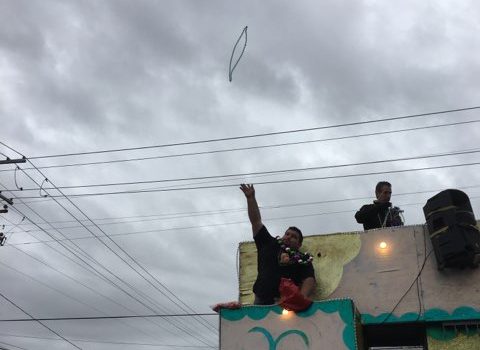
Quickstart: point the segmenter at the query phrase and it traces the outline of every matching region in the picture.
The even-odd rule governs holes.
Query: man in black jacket
[[[255,296],[254,304],[261,305],[267,305],[274,304],[279,298],[279,286],[281,277],[290,279],[298,286],[301,294],[305,297],[310,297],[314,292],[316,285],[314,270],[311,262],[313,258],[307,253],[301,253],[298,249],[302,246],[303,236],[300,230],[295,227],[289,227],[284,234],[282,238],[278,237],[276,238],[272,237],[262,222],[260,211],[256,200],[254,187],[250,184],[241,184],[240,188],[245,195],[247,200],[248,214],[252,227],[253,236],[257,249],[258,275],[255,283],[253,289]]]
[[[371,204],[362,206],[359,211],[356,212],[355,217],[358,223],[362,223],[365,230],[384,227],[399,226],[403,225],[402,219],[400,215],[401,210],[397,207],[392,208],[390,200],[392,192],[392,187],[390,183],[385,181],[381,181],[376,186],[375,193],[377,199]]]

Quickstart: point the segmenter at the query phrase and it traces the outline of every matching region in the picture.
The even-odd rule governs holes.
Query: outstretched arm
[[[240,184],[240,188],[244,193],[247,200],[248,214],[252,227],[253,236],[254,238],[263,226],[263,224],[261,220],[261,216],[259,208],[256,199],[254,186],[251,184]]]

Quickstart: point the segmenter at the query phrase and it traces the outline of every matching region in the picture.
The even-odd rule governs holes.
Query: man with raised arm
[[[255,296],[254,304],[259,305],[268,305],[275,304],[280,297],[279,290],[280,279],[283,277],[292,280],[300,289],[301,294],[305,297],[309,297],[313,294],[316,284],[314,270],[311,262],[313,259],[309,254],[298,252],[303,240],[303,236],[300,230],[295,227],[289,227],[284,234],[282,238],[278,237],[272,237],[262,222],[259,208],[256,199],[254,186],[250,184],[241,184],[240,188],[243,192],[247,200],[248,210],[248,214],[252,227],[253,237],[256,245],[257,251],[258,274],[253,289]]]

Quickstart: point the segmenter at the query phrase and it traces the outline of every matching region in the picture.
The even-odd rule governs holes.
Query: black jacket
[[[271,236],[264,225],[261,230],[256,234],[254,238],[257,249],[257,253],[258,275],[253,287],[254,294],[267,304],[274,304],[274,298],[279,297],[279,289],[280,279],[283,277],[291,279],[297,286],[301,286],[304,280],[310,277],[315,278],[314,270],[311,263],[305,264],[296,264],[280,265],[279,262],[281,252],[281,248],[276,238]]]
[[[394,226],[391,220],[384,221],[389,212],[389,208],[391,207],[391,202],[385,202],[382,203],[378,202],[373,202],[375,203],[362,206],[359,211],[356,212],[355,217],[358,223],[363,224],[364,230],[367,230],[377,228],[381,228],[384,222],[386,227]]]

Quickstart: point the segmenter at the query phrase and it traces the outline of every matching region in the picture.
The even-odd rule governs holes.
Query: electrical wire
[[[0,262],[0,266],[15,272],[16,273],[34,281],[44,287],[60,294],[66,298],[76,302],[94,310],[98,312],[102,312],[101,310],[94,307],[78,299],[73,296],[66,293],[42,281],[41,280],[21,271],[9,265],[4,262]],[[20,251],[21,251],[18,247],[11,247]]]
[[[122,345],[130,345],[153,346],[159,347],[182,348],[211,348],[210,346],[192,345],[167,344],[151,343],[127,342],[113,341],[105,341],[89,339],[75,339],[71,338],[71,340],[76,342],[95,343],[103,344]],[[60,339],[54,338],[41,337],[35,336],[21,335],[4,333],[0,333],[0,336],[16,338],[30,339],[51,340],[57,341]]]
[[[144,302],[140,300],[110,279],[104,274],[89,263],[79,256],[77,254],[73,248],[67,246],[60,240],[53,236],[45,230],[41,230],[51,237],[55,242],[60,244],[64,248],[94,271],[95,274],[123,292],[154,313],[156,311]],[[151,300],[149,301],[156,306],[157,302],[153,301],[143,293],[129,283],[122,279],[95,259],[83,250],[70,239],[63,235],[59,230],[55,230],[67,240],[75,245],[85,257],[97,264],[114,277],[123,283],[138,294],[143,296],[146,300]],[[205,343],[200,339],[195,336],[181,326],[172,323],[173,326],[205,344],[206,345],[211,345],[206,343]],[[27,217],[27,220],[31,220],[27,216],[14,207],[11,207],[20,214]],[[30,208],[31,211],[48,223],[47,221],[40,216],[37,212]],[[163,327],[165,330],[170,331],[169,330],[158,324],[156,325]],[[40,226],[36,225],[38,228],[42,228]],[[163,307],[157,305],[161,309]],[[90,269],[89,272],[93,272]]]
[[[87,215],[84,211],[83,211],[73,202],[56,186],[54,186],[56,190],[60,192],[70,203],[73,206],[93,225],[120,250],[137,266],[145,273],[161,286],[166,292],[160,289],[127,261],[111,248],[92,231],[79,220],[67,209],[63,205],[57,201],[56,202],[79,223],[93,235],[101,243],[108,249],[123,261],[142,278],[154,288],[179,308],[186,312],[190,311],[194,312],[194,310],[182,300],[165,285],[161,282],[146,269],[122,247],[92,220]],[[216,332],[216,329],[209,323],[202,319],[197,319],[198,322],[211,331]],[[28,162],[34,167],[36,166],[30,161]],[[43,177],[45,175],[39,170],[38,170]]]
[[[135,311],[116,301],[108,296],[101,293],[95,291],[95,290],[80,282],[79,283],[84,286],[88,289],[112,302],[130,312],[135,313]],[[162,324],[155,322],[154,320],[146,319],[146,321],[159,328],[175,336],[178,334],[173,333],[170,329],[166,327]],[[70,259],[69,257],[62,253],[62,252],[51,246],[48,247],[68,259]],[[154,309],[147,306],[147,307],[150,311],[154,311]],[[147,335],[145,332],[140,329],[140,333],[141,332]],[[124,292],[123,288],[121,291]],[[91,238],[91,236],[88,237]],[[114,287],[116,286],[115,284]]]
[[[93,270],[95,273],[99,274],[101,278],[102,278],[118,289],[134,299],[135,300],[148,309],[152,311],[156,311],[155,310],[135,297],[117,284],[109,279],[104,275],[99,272],[95,269],[88,265],[88,266],[93,269],[91,270],[86,270],[90,272]],[[79,265],[80,267],[85,268],[85,267],[69,257],[52,247],[47,244],[48,247],[54,250],[58,253],[75,263]],[[171,333],[172,335],[176,335],[162,325],[154,322],[155,325],[160,327],[164,330]],[[63,240],[59,239],[55,239],[49,242],[54,242],[59,243]],[[135,288],[129,284],[125,282],[124,283],[132,289],[135,290]],[[71,241],[71,239],[63,239]],[[117,277],[121,282],[122,280]],[[8,245],[11,246],[13,245]]]
[[[131,185],[146,184],[171,182],[186,181],[238,177],[262,175],[270,175],[301,172],[317,170],[332,169],[355,166],[388,163],[413,160],[426,159],[456,155],[460,155],[471,154],[480,152],[480,148],[471,149],[444,153],[406,157],[388,159],[362,162],[333,165],[300,168],[268,171],[231,174],[207,176],[193,177],[188,178],[168,179],[141,181],[137,181],[99,184],[60,186],[45,188],[42,190],[69,189],[91,188],[100,187],[123,186]],[[37,188],[24,188],[22,191],[37,191]],[[21,191],[20,190],[11,189],[9,192]]]
[[[11,232],[10,238],[12,238],[15,232],[16,231],[12,231],[16,228],[25,220],[25,217],[22,217],[21,221],[18,223],[12,226],[9,230],[4,233],[7,234]]]
[[[29,235],[33,238],[36,239],[35,236],[31,235],[28,231],[19,226],[18,228],[22,231],[17,231],[11,232],[16,226],[13,222],[6,217],[2,216],[4,217],[1,218],[12,225],[12,227],[9,231],[9,232],[13,233],[10,236],[10,238],[12,238],[14,233],[24,232],[25,233]],[[11,208],[13,209],[12,213],[18,213],[16,212],[14,207]],[[9,242],[8,242],[4,245],[8,246],[9,244]]]
[[[147,308],[152,311],[156,311],[155,310],[151,308],[137,298],[136,298],[117,284],[109,279],[103,274],[89,264],[84,261],[80,258],[74,253],[71,252],[72,254],[81,260],[89,266],[95,273],[114,286],[118,288],[125,293]],[[118,279],[124,283],[139,294],[143,294],[137,290],[131,284],[127,283],[114,274],[108,269],[106,269],[103,265],[102,267],[108,271]],[[59,243],[63,240],[60,240],[52,236],[47,232],[43,229],[41,230],[46,233],[52,238],[53,238],[53,242]],[[64,236],[66,241],[67,240],[71,242],[72,240]],[[75,263],[78,263],[74,260],[71,260]],[[52,249],[54,249],[55,248],[48,246]],[[70,260],[70,258],[64,255],[64,257],[69,258]],[[18,211],[15,207],[13,209]],[[82,267],[84,266],[82,265],[78,265]],[[164,328],[164,329],[168,331],[169,330]],[[19,213],[22,214],[23,216],[23,213]]]
[[[2,293],[0,291],[0,296],[18,309],[25,314],[30,317],[30,319],[38,323],[45,328],[62,339],[66,342],[78,349],[82,350],[83,349],[73,343],[51,328],[49,327],[40,320],[35,319],[35,318],[22,308],[7,297]]]
[[[161,286],[165,290],[171,295],[168,295],[142,274],[125,259],[103,241],[91,230],[75,217],[75,215],[59,202],[55,200],[58,205],[76,220],[103,245],[126,264],[142,278],[160,293],[182,310],[186,311],[186,309],[193,310],[177,296],[172,291],[149,272],[124,249],[101,229],[95,222],[90,219],[86,213],[82,210],[66,196],[62,192],[60,189],[56,188],[52,181],[49,181],[62,195],[74,207],[86,218],[107,238],[131,260],[137,266]],[[217,331],[214,327],[204,320],[200,319],[201,320],[196,319],[198,322],[211,331]],[[34,183],[38,184],[31,176],[24,172]],[[197,340],[199,340],[206,345],[210,345],[199,338],[194,336]],[[37,171],[45,178],[47,177],[39,170]],[[29,162],[31,166],[36,167],[30,160]],[[183,329],[183,326],[176,325],[179,329]],[[46,189],[43,190],[49,195]],[[189,335],[193,336],[190,332]]]
[[[23,350],[28,350],[28,349],[18,346],[8,343],[1,341],[0,344],[4,345],[18,349]],[[11,350],[11,349],[3,347],[0,347],[0,350]],[[60,338],[60,341],[64,341],[62,340]],[[55,339],[58,340],[59,340],[59,339]]]
[[[111,274],[114,277],[128,286],[133,290],[136,289],[128,283],[124,281],[110,270],[104,266],[90,255],[83,250],[78,245],[74,244],[78,251],[73,248],[63,244],[60,242],[67,241],[74,243],[72,239],[67,237],[55,227],[51,226],[51,228],[61,235],[65,240],[61,240],[55,237],[46,230],[35,223],[25,214],[17,208],[13,206],[12,210],[16,211],[19,214],[26,217],[28,221],[29,221],[41,231],[48,235],[53,241],[58,243],[71,254],[81,261],[90,268],[89,272],[93,272],[96,276],[101,278],[105,281],[108,281],[111,285],[115,286],[126,293],[128,295],[147,308],[149,308],[149,306],[137,299],[132,295],[124,290],[117,284],[108,278],[108,277],[78,255],[77,253],[80,252],[84,255],[83,256],[95,263]],[[43,220],[48,224],[50,223],[44,219],[40,214],[33,209],[34,208],[28,207],[32,212]],[[17,198],[20,202],[21,202],[21,199]],[[80,264],[79,266],[84,266]]]
[[[155,310],[134,296],[116,283],[112,281],[107,277],[96,269],[92,268],[111,284],[129,296],[151,311],[155,312]],[[182,331],[191,336],[197,340],[203,342],[202,340],[197,338],[192,334],[188,331],[182,327],[179,327],[178,325],[170,323],[176,328]],[[138,292],[138,290],[129,283],[122,280],[118,276],[114,275],[114,276],[125,284],[133,290],[140,294],[144,294]],[[167,328],[160,324],[152,321],[155,325],[160,327],[164,330],[170,333],[175,336],[177,335]],[[61,239],[55,239],[51,242],[61,243],[59,242],[66,240],[71,241],[74,239],[67,238],[63,240]],[[102,266],[105,269],[111,273],[110,270]],[[83,264],[78,266],[83,267]],[[150,299],[144,296],[147,300]],[[62,254],[64,257],[68,257]],[[55,250],[52,246],[51,248]],[[92,265],[87,265],[90,267]],[[209,346],[209,344],[204,344]],[[56,252],[60,253],[59,251]],[[156,304],[155,302],[152,303]]]
[[[96,288],[92,288],[75,278],[65,273],[44,261],[24,251],[17,247],[10,245],[6,246],[13,248],[39,263],[49,268],[63,276],[68,279],[82,286],[95,294],[96,294],[118,306],[119,306],[128,311],[134,313],[134,311],[130,309],[123,304],[120,303],[106,295],[99,292]],[[142,330],[128,323],[124,322],[124,324],[148,336],[152,336]],[[33,276],[27,275],[28,277],[33,279],[39,283],[45,285],[42,281],[38,281]],[[58,253],[66,257],[63,253],[61,253],[57,250],[47,245],[49,247]],[[86,304],[87,306],[91,307],[97,311],[102,312],[104,311],[95,308],[90,305]],[[158,326],[158,323],[152,322],[153,324]],[[47,288],[52,288],[48,285],[46,285]],[[79,303],[84,303],[78,300],[77,300]],[[65,295],[69,298],[71,296]],[[63,294],[60,290],[59,293]],[[22,272],[19,273],[23,274]]]
[[[58,154],[52,155],[45,155],[30,157],[29,160],[63,157],[95,154],[119,152],[157,148],[198,144],[243,139],[255,138],[260,137],[303,132],[309,131],[329,129],[350,126],[356,126],[389,121],[409,119],[439,115],[480,109],[480,106],[476,106],[472,107],[468,107],[415,114],[393,117],[389,117],[365,121],[361,121],[331,125],[275,132],[246,135],[230,137],[182,142],[148,146],[124,148],[84,152]],[[9,149],[22,156],[23,155],[9,146],[2,142],[0,144]]]
[[[422,273],[428,259],[433,251],[433,248],[425,257],[425,258],[421,267],[415,278],[409,287],[404,293],[398,301],[393,308],[388,314],[386,318],[384,318],[380,324],[383,324],[388,321],[388,320],[392,315],[396,309],[415,284],[419,278],[421,274]]]
[[[419,304],[419,312],[417,318],[417,322],[420,318],[422,314],[423,315],[425,311],[424,303],[423,302],[423,289],[422,282],[420,276],[417,279],[417,293]],[[424,245],[424,249],[423,256],[427,257],[427,233],[425,230],[425,225],[423,225],[422,228],[423,241]],[[417,262],[418,264],[418,260],[417,258]]]
[[[479,165],[480,162],[472,162],[470,163],[463,163],[447,165],[425,167],[386,171],[360,173],[341,175],[293,179],[277,180],[256,182],[255,185],[277,184],[284,183],[289,183],[322,180],[327,180],[345,178],[379,175],[402,173],[419,171],[452,168]],[[237,187],[239,184],[226,184],[224,185],[194,186],[188,187],[177,187],[159,188],[136,190],[131,190],[119,191],[73,194],[67,195],[72,198],[96,196],[114,195],[123,194],[134,194],[160,192],[167,192],[193,190]],[[64,194],[60,195],[51,195],[50,198],[57,198],[64,197]],[[21,199],[33,199],[38,197],[29,196],[25,196]]]
[[[107,320],[111,319],[113,320],[124,319],[147,318],[164,318],[185,317],[208,316],[214,316],[218,317],[218,313],[208,312],[210,313],[196,313],[174,314],[156,314],[134,315],[127,315],[105,316],[98,316],[64,317],[40,318],[28,318],[4,319],[0,319],[0,322],[26,322],[51,321],[64,321],[87,320]]]
[[[188,217],[192,217],[240,212],[246,211],[247,207],[239,207],[237,208],[232,208],[217,210],[178,212],[159,214],[138,215],[114,217],[94,218],[95,221],[118,220],[144,218],[151,218],[149,219],[135,220],[115,222],[99,223],[99,225],[124,224],[142,222],[140,223],[160,220],[175,219]],[[361,196],[359,197],[355,197],[334,199],[318,201],[301,202],[260,206],[260,210],[265,210],[296,207],[342,202],[347,202],[362,200],[367,200],[371,199],[371,196]],[[442,191],[443,188],[418,191],[395,193],[395,197],[431,193]],[[58,221],[50,221],[50,224],[58,224],[75,223],[75,220],[62,220]],[[480,183],[475,185],[455,187],[461,190],[471,189],[480,187]],[[56,227],[59,229],[76,228],[81,226],[63,226],[61,227]],[[24,233],[40,231],[35,229],[26,231],[22,229]],[[26,223],[18,225],[20,226],[31,225]],[[89,220],[83,220],[83,222],[87,222]]]
[[[230,222],[225,222],[213,224],[202,225],[198,225],[182,227],[165,228],[125,232],[121,233],[113,233],[109,236],[124,236],[140,234],[151,233],[156,233],[170,231],[175,231],[192,229],[209,228],[221,226],[235,225],[242,224],[247,224],[250,222],[244,220],[240,221]],[[327,215],[349,213],[353,213],[357,211],[357,209],[349,209],[351,210],[346,210],[325,212],[306,214],[287,216],[283,216],[279,218],[274,218],[264,219],[263,222],[268,222],[286,220]],[[50,242],[45,240],[46,241],[34,242],[26,242],[11,244],[13,243],[8,244],[11,246],[13,245],[17,245],[40,244]],[[418,205],[423,205],[425,202],[419,202],[415,203],[398,204],[402,207]],[[92,236],[85,236],[81,237],[72,238],[69,240],[77,240],[92,239]],[[480,198],[480,196],[474,196],[469,199],[476,199]]]
[[[37,166],[38,169],[46,169],[70,167],[95,165],[119,163],[135,161],[142,161],[159,159],[180,157],[201,155],[240,151],[287,146],[333,141],[341,140],[364,137],[375,136],[413,131],[451,126],[455,126],[480,122],[480,120],[468,120],[470,121],[457,122],[426,126],[376,132],[327,138],[321,139],[271,144],[255,146],[232,148],[207,151],[191,152],[156,156],[109,160],[104,161],[86,162],[41,166]],[[1,172],[7,172],[14,171],[14,169],[5,169],[0,171]],[[23,170],[36,170],[32,167],[24,167]]]

